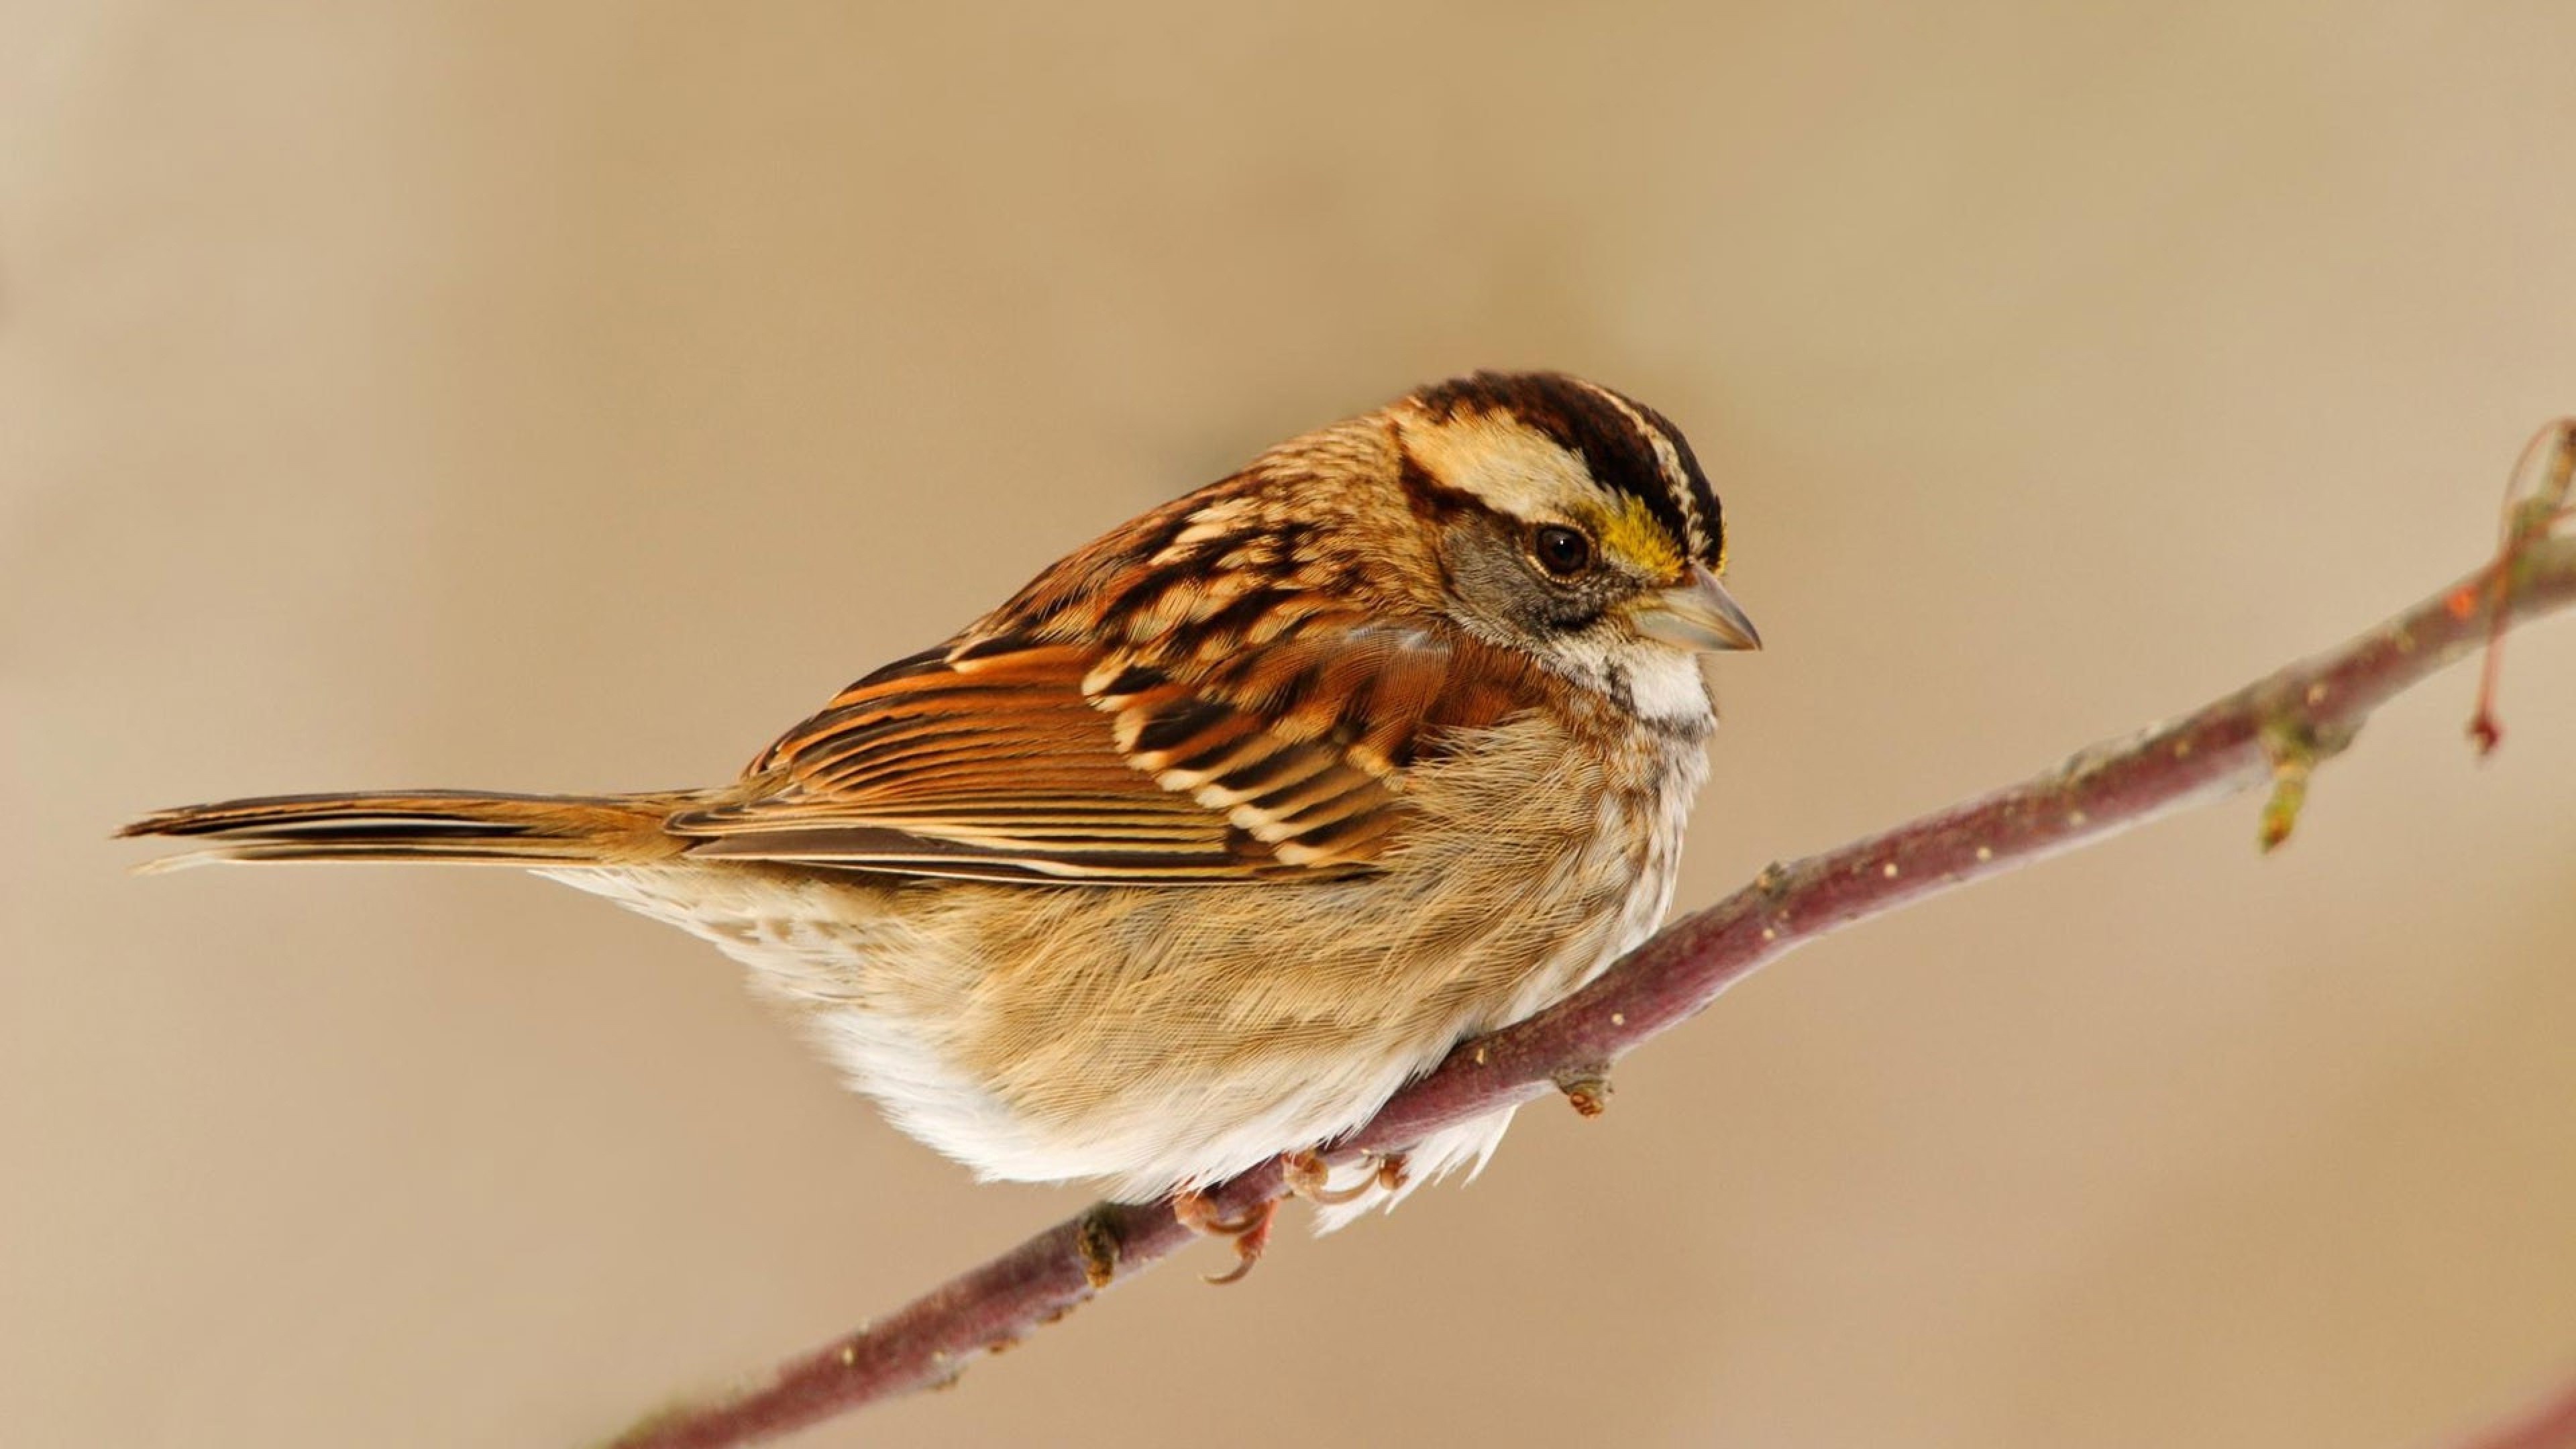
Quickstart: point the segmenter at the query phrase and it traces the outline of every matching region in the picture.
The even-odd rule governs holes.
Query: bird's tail
[[[152,862],[145,869],[159,870],[217,861],[386,861],[499,864],[542,867],[631,865],[673,858],[688,844],[662,828],[673,812],[697,800],[686,792],[609,796],[522,795],[457,791],[306,794],[237,800],[163,810],[121,829],[120,837],[171,837],[205,841],[205,847]]]

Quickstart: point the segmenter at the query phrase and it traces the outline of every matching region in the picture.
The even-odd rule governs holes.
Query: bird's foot
[[[1203,1236],[1229,1238],[1239,1262],[1223,1274],[1203,1275],[1204,1281],[1217,1285],[1231,1284],[1245,1278],[1266,1248],[1278,1206],[1277,1199],[1267,1200],[1234,1216],[1219,1215],[1205,1196],[1190,1189],[1173,1194],[1170,1206],[1181,1225]]]
[[[1284,1160],[1286,1182],[1292,1194],[1325,1207],[1347,1204],[1373,1191],[1394,1192],[1407,1182],[1407,1159],[1404,1153],[1369,1153],[1365,1159],[1371,1169],[1366,1178],[1338,1190],[1328,1186],[1331,1168],[1317,1153],[1309,1150],[1288,1155]]]
[[[1378,1154],[1374,1177],[1375,1185],[1387,1193],[1394,1193],[1403,1189],[1409,1181],[1409,1156],[1402,1152]]]
[[[1333,1206],[1350,1202],[1372,1190],[1375,1185],[1373,1176],[1343,1188],[1336,1189],[1328,1186],[1332,1167],[1311,1149],[1286,1155],[1283,1160],[1286,1185],[1292,1195],[1323,1206]]]

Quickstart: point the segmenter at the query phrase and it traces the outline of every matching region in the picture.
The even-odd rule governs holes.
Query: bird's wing
[[[1223,883],[1347,874],[1372,869],[1403,829],[1406,772],[1451,731],[1496,723],[1534,700],[1529,669],[1501,651],[1465,638],[1329,615],[1303,618],[1293,633],[1212,660],[1139,646],[1109,649],[1016,635],[974,636],[889,666],[856,683],[758,757],[734,798],[673,817],[668,828],[695,841],[688,853],[934,876],[1049,882]]]

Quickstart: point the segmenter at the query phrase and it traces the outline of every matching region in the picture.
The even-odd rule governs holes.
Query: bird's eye
[[[1561,579],[1570,579],[1581,574],[1593,564],[1593,542],[1579,530],[1561,525],[1549,525],[1537,528],[1532,536],[1532,552],[1539,564],[1550,574]]]

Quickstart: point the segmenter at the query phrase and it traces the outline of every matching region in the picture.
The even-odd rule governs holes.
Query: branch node
[[[1115,1207],[1105,1202],[1095,1204],[1081,1215],[1076,1231],[1075,1244],[1087,1284],[1095,1291],[1105,1288],[1113,1281],[1119,1262],[1122,1244],[1115,1217]]]
[[[1594,1062],[1562,1069],[1553,1074],[1553,1081],[1577,1113],[1587,1119],[1600,1116],[1606,1109],[1612,1090],[1608,1062]]]
[[[2284,708],[2265,714],[2258,731],[2262,747],[2272,766],[2273,787],[2262,812],[2257,841],[2261,851],[2268,854],[2289,840],[2306,801],[2308,782],[2316,766],[2344,751],[2355,737],[2357,726],[2346,722],[2321,726],[2299,710],[2324,702],[2325,691],[2321,683],[2311,682],[2298,692],[2299,708]]]
[[[2306,799],[2307,784],[2313,768],[2313,761],[2293,758],[2275,761],[2272,791],[2263,808],[2258,834],[2258,847],[2264,854],[2275,850],[2289,839]]]

